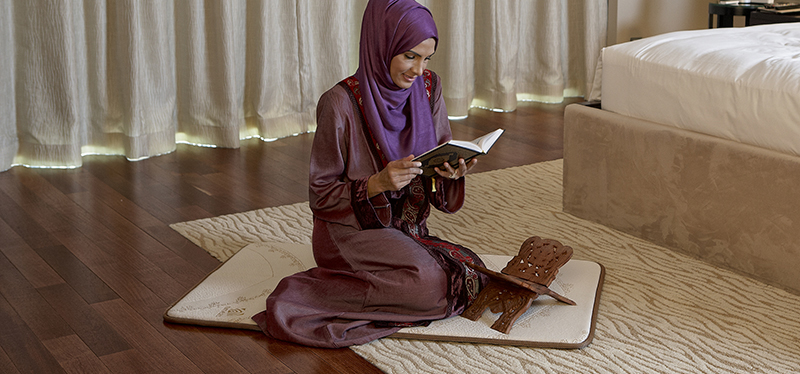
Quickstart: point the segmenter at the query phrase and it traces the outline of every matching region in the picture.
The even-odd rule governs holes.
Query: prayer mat
[[[432,322],[429,326],[405,328],[389,337],[429,340],[562,348],[581,348],[590,343],[594,333],[595,320],[603,276],[603,266],[591,261],[571,260],[560,269],[550,288],[554,291],[576,302],[576,306],[568,305],[543,295],[534,300],[532,306],[517,320],[507,335],[490,328],[498,318],[500,313],[492,313],[487,309],[478,321],[471,321],[459,316]],[[182,298],[168,309],[164,316],[167,322],[260,330],[250,316],[264,310],[265,300],[282,278],[314,266],[311,246],[306,244],[278,243],[255,243],[246,246],[219,267]],[[512,257],[503,255],[480,255],[490,270],[500,271]]]
[[[557,349],[506,345],[446,342],[426,340],[386,338],[350,348],[386,373],[563,373],[793,373],[800,364],[800,296],[666,248],[563,212],[562,207],[562,159],[517,167],[467,175],[467,197],[463,209],[452,215],[433,211],[428,223],[432,234],[465,246],[480,254],[514,256],[525,239],[535,235],[556,240],[573,248],[573,259],[601,263],[605,271],[593,341],[582,349]],[[308,202],[173,224],[171,227],[222,261],[249,244],[282,242],[311,245],[312,220]]]

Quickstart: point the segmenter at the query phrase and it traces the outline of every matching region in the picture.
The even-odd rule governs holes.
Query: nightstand
[[[745,26],[749,26],[751,23],[751,13],[763,7],[760,5],[752,5],[730,4],[709,3],[709,28],[713,28],[713,19],[715,14],[717,17],[717,27],[733,27],[734,21],[734,16],[745,16]]]
[[[800,22],[800,9],[799,12],[785,13],[780,14],[771,12],[758,11],[751,13],[750,21],[750,25],[770,24],[777,23],[781,23]]]

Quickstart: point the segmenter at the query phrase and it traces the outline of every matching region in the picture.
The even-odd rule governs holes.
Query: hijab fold
[[[355,75],[359,82],[363,104],[364,115],[374,137],[389,162],[412,154],[418,155],[436,146],[437,142],[430,106],[422,78],[418,77],[409,89],[402,89],[393,83],[390,73],[390,65],[393,57],[408,51],[429,38],[434,38],[438,47],[438,32],[431,13],[428,9],[413,0],[370,0],[363,16],[360,40],[359,65]]]

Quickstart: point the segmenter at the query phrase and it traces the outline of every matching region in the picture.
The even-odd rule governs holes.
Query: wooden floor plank
[[[181,286],[171,279],[164,279],[165,284],[153,284],[149,287],[136,277],[146,277],[154,268],[153,264],[132,251],[128,251],[110,248],[99,243],[95,243],[80,235],[59,237],[67,248],[101,279],[118,295],[136,309],[144,311],[159,308],[166,308],[168,301],[179,295]],[[156,292],[162,293],[162,299]]]
[[[0,294],[8,303],[18,317],[25,322],[26,327],[30,329],[40,340],[52,339],[73,334],[73,332],[64,321],[59,312],[51,307],[39,294],[4,255],[0,255]]]
[[[103,225],[97,225],[97,221],[92,214],[72,203],[69,199],[62,195],[60,199],[52,197],[48,194],[38,195],[36,191],[41,190],[40,186],[36,186],[32,189],[23,184],[10,188],[0,185],[3,192],[15,200],[8,206],[24,213],[27,219],[24,223],[31,226],[29,230],[26,226],[25,231],[37,231],[39,235],[52,241],[51,245],[39,244],[40,240],[32,233],[25,239],[33,249],[55,246],[59,244],[57,239],[53,237],[55,232],[85,232],[93,241],[108,240],[114,237],[113,233],[105,229]],[[15,229],[20,236],[24,236],[22,232]],[[27,177],[25,178],[29,183],[33,178]]]
[[[127,220],[132,224],[138,226],[149,226],[158,224],[163,222],[143,209],[138,204],[123,196],[116,191],[110,188],[102,181],[87,173],[86,177],[79,182],[91,189],[72,193],[65,195],[76,205],[85,210],[94,212],[98,208],[111,212]]]
[[[250,372],[213,341],[204,333],[198,330],[195,326],[167,324],[163,322],[162,313],[152,316],[148,316],[148,322],[173,345],[195,364],[205,372],[216,373],[246,373]]]
[[[165,300],[171,300],[182,295],[185,288],[194,284],[203,276],[202,272],[170,251],[149,235],[112,211],[102,201],[94,205],[94,215],[71,204],[61,202],[59,210],[68,209],[73,219],[68,219],[61,212],[53,210],[53,205],[27,203],[18,209],[24,212],[29,221],[25,222],[43,232],[48,233],[52,240],[62,243],[78,243],[65,246],[74,252],[86,254],[80,261],[93,264],[103,264],[113,262],[120,264],[120,272],[129,273],[158,293]],[[49,248],[41,253],[50,252],[59,245],[46,246],[36,243],[41,248]],[[133,267],[127,266],[126,262],[139,264]],[[167,271],[173,272],[175,278],[169,275]],[[87,248],[100,249],[87,251]]]
[[[44,345],[41,338],[36,335],[27,324],[17,313],[8,301],[0,294],[0,347],[13,365],[12,371],[17,371],[27,373],[60,373],[64,372],[59,363]],[[4,281],[0,278],[0,283]]]
[[[326,354],[322,352],[327,349],[300,347],[296,345],[274,340],[259,336],[258,341],[268,353],[276,358],[296,373],[331,374],[347,374],[355,371],[355,366],[343,368],[341,365],[334,365],[330,362],[326,360]],[[339,353],[344,353],[347,358],[353,352],[346,349],[338,349]]]
[[[141,228],[148,227],[158,224],[164,225],[159,221],[149,219],[141,221],[141,226],[128,219],[130,214],[122,215],[107,204],[99,204],[93,208],[96,216],[104,217],[92,226],[96,227],[99,224],[107,228],[113,235],[105,242],[116,246],[127,247],[138,252],[162,270],[170,272],[175,279],[185,286],[193,285],[196,279],[204,275],[202,271],[169,249]],[[71,196],[79,205],[88,206],[89,202],[96,199],[91,196],[85,196],[82,192],[80,196],[76,195]]]
[[[15,202],[9,198],[6,194],[0,191],[0,217],[13,232],[25,242],[29,246],[34,249],[41,247],[46,247],[60,244],[56,240],[23,209]],[[0,188],[8,186],[0,185]]]
[[[48,181],[49,184],[60,191],[64,195],[85,191],[85,187],[79,184],[78,180],[81,174],[86,172],[81,168],[77,168],[75,169],[40,169],[36,172],[40,177]]]
[[[112,373],[88,346],[84,342],[81,338],[76,335],[70,335],[63,337],[44,341],[43,343],[59,363],[62,368],[68,373],[82,374],[87,373]]]
[[[333,370],[342,373],[352,373],[375,374],[383,373],[383,371],[379,369],[359,356],[353,357],[347,349],[326,349],[324,350],[317,350],[313,353],[321,358],[325,362],[329,363],[332,367]]]
[[[151,365],[157,372],[168,373],[201,373],[202,371],[163,336],[156,331],[148,322],[132,308],[122,300],[118,299],[95,304],[91,307],[107,322],[141,355],[148,358]]]
[[[256,333],[244,331],[225,329],[184,326],[162,323],[162,328],[158,329],[165,335],[185,341],[190,345],[185,348],[189,350],[197,349],[193,341],[201,338],[206,340],[208,344],[213,345],[215,354],[224,355],[232,364],[223,366],[227,362],[217,361],[211,363],[193,360],[206,372],[226,372],[226,370],[241,370],[248,373],[262,373],[285,374],[294,372],[271,355],[265,353],[251,338]],[[215,370],[220,365],[223,370]],[[180,343],[175,345],[181,347]],[[193,356],[187,354],[190,358]]]
[[[185,286],[180,284],[136,250],[131,249],[126,243],[97,241],[92,240],[79,233],[69,231],[55,233],[62,244],[66,248],[110,288],[119,296],[136,305],[142,305],[146,307],[154,305],[161,306],[170,300],[183,294]]]
[[[0,248],[14,248],[27,245],[26,241],[10,226],[6,222],[2,215],[0,215],[0,239]],[[11,207],[17,207],[16,204],[10,205],[10,203],[7,199],[5,207],[2,204],[2,199],[7,197],[0,191],[0,209]],[[13,218],[13,212],[7,215]]]
[[[14,246],[0,246],[0,250],[14,266],[28,281],[33,288],[43,287],[58,284],[66,281],[37,253],[26,244]],[[6,239],[17,234],[7,231],[3,232],[2,226],[6,226],[4,221],[0,221],[0,238]]]
[[[128,350],[132,348],[121,335],[109,324],[76,292],[66,284],[37,289],[43,298],[56,310],[60,311],[61,318],[68,324],[85,346],[97,356],[107,355]],[[102,302],[117,299],[112,299],[97,301]]]
[[[36,252],[46,261],[50,268],[59,274],[61,279],[65,280],[86,302],[91,303],[99,302],[119,298],[117,294],[90,269],[80,260],[73,255],[66,247],[60,245],[49,247],[39,248]]]
[[[14,374],[18,374],[19,371],[0,345],[0,373]]]
[[[90,196],[95,194],[99,197],[125,199],[133,202],[140,209],[161,222],[167,223],[176,222],[185,219],[175,208],[180,206],[189,205],[192,201],[181,197],[176,191],[181,179],[177,177],[168,184],[161,183],[156,180],[145,184],[134,184],[126,183],[113,169],[107,170],[108,166],[94,168],[95,170],[87,171],[81,181],[90,192]],[[149,158],[139,162],[150,162]]]
[[[191,263],[203,273],[203,277],[198,277],[195,282],[199,281],[207,274],[218,266],[219,262],[205,251],[191,242],[169,227],[164,225],[159,225],[142,228],[151,236],[180,257]],[[191,220],[202,218],[207,218],[192,216]]]
[[[150,357],[145,356],[143,353],[135,349],[130,349],[130,350],[99,357],[102,362],[112,373],[119,374],[157,373],[162,373],[156,365],[157,363]]]

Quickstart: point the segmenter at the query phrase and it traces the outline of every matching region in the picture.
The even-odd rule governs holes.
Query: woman
[[[426,224],[431,205],[450,214],[460,209],[464,200],[464,177],[476,161],[466,164],[462,158],[456,169],[445,163],[436,177],[423,177],[420,163],[412,158],[452,138],[438,76],[425,69],[438,44],[437,30],[430,11],[412,0],[370,0],[362,21],[359,64],[356,74],[339,83],[322,96],[317,107],[317,129],[312,150],[309,186],[310,206],[314,214],[313,249],[317,267],[283,279],[266,301],[267,310],[253,317],[263,331],[274,338],[316,347],[340,347],[365,343],[391,334],[404,326],[419,325],[460,314],[479,292],[484,278],[462,263],[467,261],[483,265],[472,251],[429,235]]]

